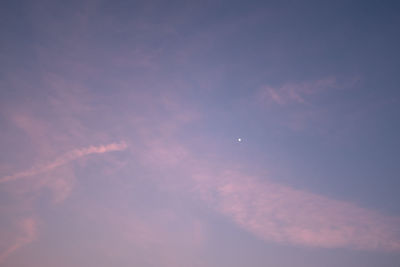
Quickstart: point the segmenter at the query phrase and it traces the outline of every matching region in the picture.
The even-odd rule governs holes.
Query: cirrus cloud
[[[388,216],[356,205],[350,202],[336,200],[320,195],[296,189],[289,186],[278,184],[264,179],[262,180],[234,171],[227,170],[220,175],[213,176],[209,174],[196,176],[197,190],[205,200],[214,206],[216,210],[231,219],[238,225],[256,236],[267,241],[313,247],[334,248],[349,248],[361,250],[390,251],[400,251],[400,237],[399,232],[400,218]]]
[[[91,146],[86,148],[76,149],[69,152],[46,164],[37,166],[27,170],[3,177],[0,180],[0,184],[12,181],[46,172],[52,170],[69,162],[88,155],[93,154],[100,154],[113,151],[121,151],[126,149],[128,145],[124,142],[119,143],[113,143],[105,145],[95,146]]]

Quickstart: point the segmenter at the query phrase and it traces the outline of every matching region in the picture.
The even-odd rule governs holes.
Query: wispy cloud
[[[272,109],[274,112],[274,118],[277,123],[296,131],[308,129],[311,133],[333,131],[326,129],[332,125],[332,122],[339,123],[337,119],[338,115],[341,115],[340,124],[346,124],[339,127],[344,128],[348,124],[352,125],[351,118],[361,111],[355,109],[351,102],[352,95],[359,92],[359,87],[362,83],[362,77],[355,75],[349,78],[330,76],[313,80],[307,80],[299,82],[294,81],[286,82],[277,85],[265,84],[255,93],[256,101],[262,109]],[[349,98],[342,100],[340,104],[342,108],[337,110],[333,109],[337,102],[345,93]]]
[[[124,150],[129,146],[124,142],[120,142],[96,146],[91,146],[73,150],[65,154],[46,164],[36,166],[28,170],[20,172],[0,178],[0,184],[3,184],[41,174],[41,177],[29,183],[18,184],[17,189],[13,188],[9,193],[19,196],[15,202],[9,203],[10,207],[5,207],[11,210],[17,210],[22,214],[29,212],[31,214],[36,213],[29,208],[25,209],[20,207],[18,203],[25,200],[30,203],[28,206],[32,206],[33,199],[17,193],[28,191],[37,192],[46,187],[52,190],[56,202],[64,200],[72,189],[73,176],[70,172],[70,168],[65,168],[67,163],[92,154],[101,154],[116,151],[120,151]],[[10,237],[7,246],[3,247],[0,252],[0,262],[4,261],[9,255],[13,253],[21,247],[35,240],[37,235],[37,221],[31,217],[22,220],[15,218],[15,214],[9,211],[12,215],[8,216],[8,220],[13,220],[19,227],[15,229],[16,233],[14,238]],[[58,174],[54,177],[47,174],[56,169]]]
[[[335,248],[343,247],[364,250],[400,251],[400,238],[398,230],[400,223],[400,218],[386,216],[358,206],[349,202],[335,200],[324,196],[295,189],[290,187],[251,177],[232,171],[228,171],[220,176],[211,178],[206,175],[201,175],[196,178],[201,193],[204,198],[215,206],[217,210],[230,218],[241,227],[252,233],[256,236],[264,240],[290,244],[316,247]]]
[[[34,241],[37,235],[37,223],[35,219],[31,218],[25,218],[19,222],[20,233],[18,237],[2,252],[0,252],[0,263],[4,261],[8,256],[21,247],[30,243]]]
[[[47,172],[65,164],[69,162],[88,155],[93,154],[100,154],[108,152],[125,150],[127,148],[127,144],[124,142],[119,143],[113,143],[105,145],[96,146],[92,146],[85,148],[77,149],[73,150],[46,164],[33,167],[33,168],[7,176],[0,178],[0,184],[39,174]]]
[[[286,83],[279,87],[275,87],[268,85],[263,86],[260,92],[261,98],[265,101],[273,102],[280,105],[283,105],[291,103],[306,103],[308,97],[330,89],[338,87],[337,79],[333,77],[323,79],[298,83]]]

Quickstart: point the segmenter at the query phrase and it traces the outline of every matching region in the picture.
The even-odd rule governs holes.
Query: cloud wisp
[[[260,92],[261,99],[265,101],[270,101],[280,105],[284,105],[292,103],[304,104],[307,103],[306,97],[310,96],[315,95],[324,91],[334,88],[340,87],[335,77],[328,78],[300,83],[286,83],[279,87],[274,87],[267,85],[262,88]]]
[[[119,143],[113,143],[105,145],[95,146],[91,146],[86,148],[76,149],[69,152],[61,156],[53,161],[46,164],[42,165],[35,166],[30,169],[7,176],[0,178],[0,184],[12,181],[46,172],[52,170],[69,162],[88,155],[93,154],[101,154],[114,151],[121,151],[126,149],[128,145],[124,142]]]
[[[204,199],[216,207],[217,211],[232,219],[238,225],[258,237],[267,241],[313,247],[334,248],[349,248],[361,250],[388,251],[400,251],[400,238],[398,228],[400,218],[387,216],[378,213],[358,206],[349,202],[336,200],[320,195],[263,180],[263,181],[232,171],[227,171],[216,179],[208,179],[206,175],[197,176],[198,187]]]
[[[60,168],[72,161],[93,154],[101,154],[116,151],[120,151],[124,150],[129,146],[124,142],[95,146],[91,146],[73,150],[65,154],[46,164],[36,166],[28,170],[20,172],[4,177],[0,179],[0,184],[4,184],[40,174],[45,177],[47,173],[57,168]],[[5,247],[0,252],[0,262],[3,262],[9,255],[13,253],[21,247],[34,241],[38,235],[37,226],[36,216],[28,215],[28,213],[24,219],[14,219],[16,225],[18,225],[17,232],[14,237],[10,239]],[[49,187],[54,193],[56,202],[63,200],[69,193],[72,186],[64,174],[65,170],[62,170],[60,175],[50,180],[42,177],[29,186],[29,190],[34,191],[40,190],[44,186]],[[15,210],[20,210],[19,205],[13,206],[12,204],[11,208]],[[9,217],[13,220],[14,215]],[[30,202],[33,200],[29,199],[26,201]],[[22,213],[26,213],[26,211],[19,211]]]
[[[0,252],[0,263],[4,261],[8,256],[21,247],[30,243],[36,239],[37,233],[37,222],[35,219],[31,218],[25,218],[19,222],[19,227],[21,232],[17,238],[2,252]]]

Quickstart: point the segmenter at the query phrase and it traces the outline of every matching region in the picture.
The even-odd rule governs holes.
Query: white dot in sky
[[[240,142],[243,140],[240,138],[238,138],[237,141]]]

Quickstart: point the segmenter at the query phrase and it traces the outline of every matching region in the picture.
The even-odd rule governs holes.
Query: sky
[[[237,267],[241,266],[310,267],[396,267],[400,266],[400,90],[400,37],[398,33],[400,5],[397,1],[177,1],[71,0],[4,1],[0,5],[0,267],[134,266],[149,267]]]

